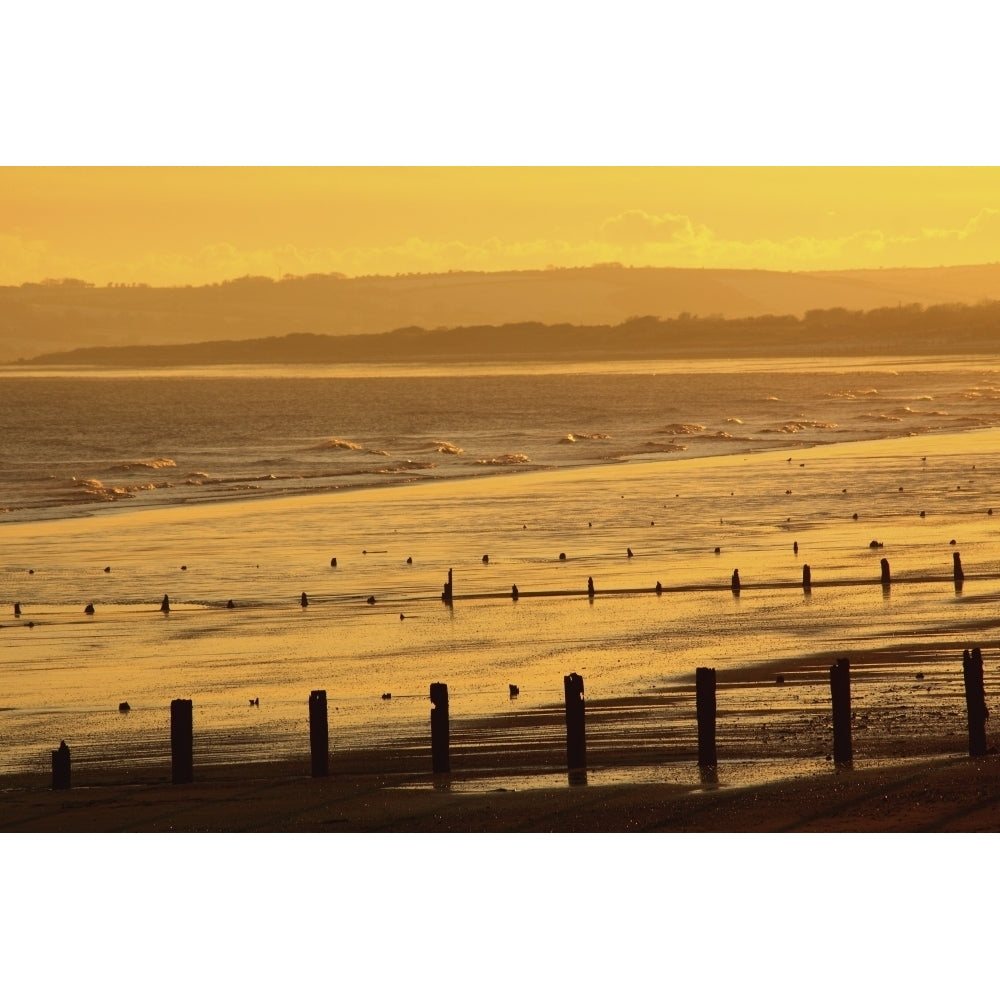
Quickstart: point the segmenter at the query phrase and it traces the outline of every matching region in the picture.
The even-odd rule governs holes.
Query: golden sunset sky
[[[995,164],[991,108],[993,52],[977,6],[957,0],[945,16],[892,3],[845,2],[832,14],[782,3],[654,6],[623,0],[610,16],[554,3],[510,3],[502,14],[451,3],[325,8],[290,0],[281,13],[185,3],[142,11],[100,0],[85,9],[65,4],[57,17],[26,4],[7,15],[9,45],[0,72],[7,103],[0,139],[0,285],[59,278],[164,285],[212,283],[245,275],[530,269],[618,261],[627,265],[805,270],[988,263],[1000,258],[1000,167],[854,168],[852,164]],[[352,164],[325,168],[196,168],[186,164],[287,164]],[[646,162],[689,166],[617,168]]]
[[[154,285],[206,284],[242,276],[340,272],[349,275],[466,270],[509,270],[577,266],[617,260],[625,265],[813,270],[987,263],[1000,258],[1000,168],[506,167],[182,168],[25,167],[0,169],[0,285],[72,276],[97,284],[143,282]]]

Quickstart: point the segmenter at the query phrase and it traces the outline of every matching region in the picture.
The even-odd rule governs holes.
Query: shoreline
[[[555,774],[545,787],[525,787],[507,775],[400,782],[397,778],[345,773],[319,778],[257,766],[236,776],[229,768],[202,774],[191,784],[135,780],[87,784],[58,792],[36,787],[0,791],[0,833],[333,832],[565,832],[984,832],[1000,830],[1000,756],[994,753],[986,757],[932,756],[874,767],[832,768],[825,773],[733,787],[691,783],[620,782],[572,784]]]
[[[563,705],[522,717],[452,718],[450,774],[431,774],[430,728],[369,750],[331,746],[329,777],[311,778],[308,744],[300,754],[264,762],[200,763],[196,741],[192,783],[172,785],[169,763],[73,767],[72,789],[53,791],[46,771],[0,777],[0,832],[527,832],[548,830],[566,832],[723,832],[1000,830],[1000,722],[987,723],[988,755],[969,757],[961,667],[953,664],[926,674],[903,673],[887,650],[852,665],[854,762],[850,765],[833,764],[827,665],[818,657],[785,671],[783,683],[775,683],[773,663],[725,673],[718,684],[718,767],[704,770],[697,766],[697,732],[692,681],[646,696],[588,701],[586,778],[567,772]]]
[[[314,488],[270,494],[249,493],[132,504],[125,500],[82,502],[38,509],[41,515],[27,518],[9,516],[18,512],[0,510],[0,531],[76,524],[95,518],[126,516],[153,517],[163,514],[193,518],[231,506],[236,509],[249,504],[259,509],[294,506],[300,507],[331,502],[339,497],[382,496],[408,490],[428,491],[453,490],[456,486],[473,496],[487,489],[503,495],[512,485],[526,480],[544,485],[568,481],[597,481],[626,469],[630,478],[645,480],[665,474],[669,470],[695,463],[710,468],[766,461],[782,451],[790,455],[789,461],[807,455],[817,459],[835,459],[847,450],[859,461],[889,447],[896,454],[942,454],[952,458],[961,454],[981,454],[976,449],[978,438],[997,433],[997,426],[979,426],[960,430],[950,429],[828,442],[760,441],[757,446],[711,455],[670,452],[647,458],[637,455],[620,460],[563,465],[519,465],[488,467],[488,471],[473,471],[444,476],[417,476],[401,481],[390,480]]]

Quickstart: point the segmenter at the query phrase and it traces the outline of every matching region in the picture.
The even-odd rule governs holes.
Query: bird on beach
[[[308,598],[306,592],[302,592],[300,600],[301,607],[306,608],[309,604]]]

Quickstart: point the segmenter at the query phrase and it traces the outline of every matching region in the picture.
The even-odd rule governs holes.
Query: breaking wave
[[[759,433],[766,434],[796,434],[806,430],[833,430],[837,428],[837,424],[831,422],[807,420],[801,420],[797,421],[790,421],[775,427],[766,427],[761,429]]]
[[[496,456],[492,458],[476,460],[475,464],[483,466],[501,466],[525,464],[530,464],[530,459],[527,455],[520,453]]]
[[[675,423],[664,426],[658,433],[677,435],[691,435],[698,434],[706,430],[705,425],[682,423]]]
[[[319,450],[332,449],[338,449],[354,451],[364,451],[365,449],[357,443],[336,438],[332,438],[316,445],[315,448]]]
[[[604,433],[569,433],[560,439],[560,444],[570,444],[582,441],[607,441],[611,440],[611,435]]]
[[[176,462],[168,458],[156,458],[147,460],[131,461],[127,461],[108,466],[104,471],[111,472],[128,472],[139,469],[147,469],[156,470],[166,468],[176,468]]]
[[[464,454],[464,449],[448,441],[432,441],[429,446],[439,453],[444,454],[459,455]]]

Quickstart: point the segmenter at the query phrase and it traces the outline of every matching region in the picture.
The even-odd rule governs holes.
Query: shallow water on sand
[[[644,697],[690,683],[698,665],[735,670],[889,650],[907,672],[968,646],[994,645],[1000,551],[994,506],[1000,511],[995,430],[688,460],[550,471],[377,490],[130,511],[102,506],[99,516],[3,525],[0,564],[0,772],[45,770],[60,739],[71,745],[74,766],[169,766],[169,704],[174,697],[194,700],[195,763],[307,758],[309,691],[328,691],[331,751],[429,745],[429,683],[448,683],[453,733],[465,720],[492,716],[509,726],[508,745],[522,738],[549,746],[554,765],[564,760],[563,731],[549,710],[562,704],[564,675],[583,674],[588,700]],[[960,551],[966,580],[959,593],[952,580],[953,552]],[[439,597],[451,568],[456,599],[450,608]],[[892,586],[880,586],[880,559],[891,561]],[[812,568],[812,593],[802,592],[802,566]],[[629,740],[619,720],[605,740]],[[729,588],[736,567],[743,583],[738,597]],[[587,725],[599,740],[601,722]],[[158,610],[168,593],[170,614]]]

